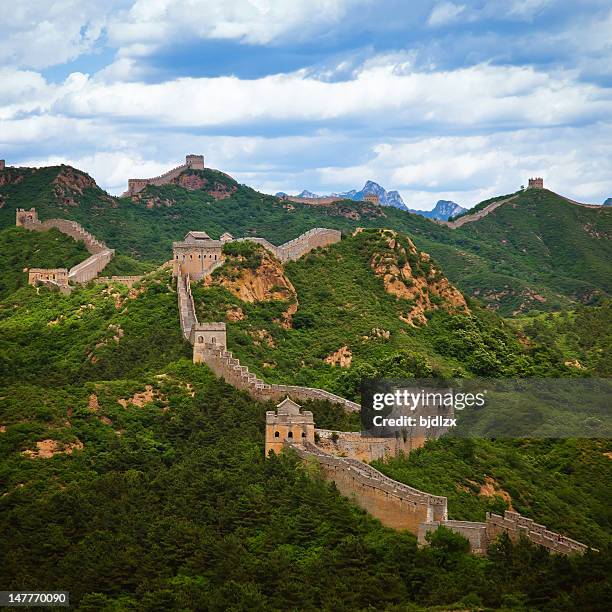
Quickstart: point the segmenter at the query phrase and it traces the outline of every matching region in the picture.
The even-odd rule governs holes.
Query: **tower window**
[[[302,438],[306,438],[306,432],[302,432],[301,436]]]
[[[294,432],[290,431],[288,433],[288,438],[293,438],[293,433]]]
[[[279,431],[275,431],[274,437],[277,438],[281,437],[280,436],[280,435]]]

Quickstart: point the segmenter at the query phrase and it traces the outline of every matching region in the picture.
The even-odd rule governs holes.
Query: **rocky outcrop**
[[[244,266],[245,258],[241,256],[226,256],[223,268],[214,276],[205,276],[204,281],[205,286],[220,285],[226,288],[234,295],[244,302],[250,303],[262,301],[277,300],[296,300],[296,290],[286,277],[281,264],[267,251],[261,248],[262,252],[259,265],[255,269]]]
[[[376,275],[382,278],[387,292],[406,301],[406,308],[400,319],[411,325],[427,325],[426,311],[441,309],[453,311],[469,312],[465,299],[459,290],[452,285],[436,267],[427,253],[419,252],[410,239],[391,230],[381,230],[380,234],[388,248],[375,250],[370,259],[370,265]]]

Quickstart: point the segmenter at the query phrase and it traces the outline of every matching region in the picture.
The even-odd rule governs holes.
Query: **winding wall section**
[[[68,280],[77,283],[85,283],[95,278],[113,258],[115,251],[107,247],[105,243],[99,240],[92,234],[86,230],[78,222],[62,219],[49,219],[41,222],[37,217],[33,209],[29,212],[32,217],[18,223],[21,227],[33,231],[47,231],[54,228],[76,240],[83,242],[87,250],[91,254],[88,258],[74,266],[68,272]]]

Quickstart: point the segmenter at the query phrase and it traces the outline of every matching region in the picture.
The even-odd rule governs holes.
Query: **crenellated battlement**
[[[529,178],[528,181],[528,188],[544,189],[542,188],[544,188],[543,179],[544,178],[538,177],[534,178]]]
[[[128,190],[122,194],[122,197],[130,197],[140,192],[148,185],[161,186],[171,182],[183,172],[188,169],[202,170],[205,168],[204,163],[204,155],[199,155],[191,154],[186,156],[185,163],[174,168],[156,177],[141,179],[128,179]]]

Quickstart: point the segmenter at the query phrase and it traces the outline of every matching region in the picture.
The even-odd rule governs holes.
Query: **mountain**
[[[505,319],[468,297],[476,287],[484,304],[505,310],[572,304],[583,292],[605,291],[612,209],[579,207],[546,190],[532,190],[458,231],[397,209],[353,200],[326,206],[288,202],[259,193],[212,169],[189,172],[164,187],[148,187],[134,198],[112,198],[79,170],[53,167],[4,171],[0,193],[0,279],[11,278],[0,295],[0,541],[4,542],[3,574],[6,585],[62,585],[76,610],[120,610],[449,609],[529,609],[606,610],[612,528],[608,520],[612,446],[604,439],[438,439],[409,454],[374,463],[377,469],[405,484],[449,498],[449,519],[477,522],[511,507],[527,517],[601,550],[565,559],[523,542],[494,544],[483,558],[468,555],[468,541],[443,529],[423,548],[412,533],[385,528],[290,452],[264,460],[264,419],[274,404],[255,400],[191,361],[191,348],[181,336],[175,282],[167,266],[154,271],[133,287],[89,283],[64,296],[42,287],[17,286],[23,267],[71,262],[83,256],[81,245],[53,232],[32,232],[14,227],[16,206],[36,206],[40,216],[76,219],[124,256],[160,263],[168,260],[172,242],[191,229],[265,236],[277,244],[315,226],[342,228],[344,239],[284,265],[253,242],[229,243],[224,264],[204,281],[190,285],[200,321],[227,321],[228,348],[265,381],[322,387],[354,397],[363,377],[447,376],[544,376],[609,375],[609,306],[580,306],[576,311]],[[303,403],[320,428],[360,432],[358,416],[320,400]]]
[[[409,209],[409,211],[415,214],[419,214],[428,218],[445,221],[452,217],[462,213],[468,210],[454,202],[446,200],[439,200],[431,211],[426,211],[413,209]]]
[[[603,206],[612,206],[612,198],[608,198],[603,202]]]
[[[356,201],[363,201],[366,195],[375,194],[379,199],[379,203],[383,206],[388,206],[407,211],[432,219],[441,220],[447,220],[451,217],[467,210],[454,202],[445,200],[439,200],[431,211],[427,211],[408,208],[397,190],[388,191],[379,184],[368,179],[361,190],[351,190],[343,192],[334,192],[329,195]],[[309,199],[323,197],[308,190],[304,190],[297,197],[308,198]],[[287,195],[283,192],[278,192],[275,196],[280,197]]]
[[[173,241],[181,239],[191,229],[204,229],[216,237],[227,231],[236,236],[259,235],[278,245],[314,227],[336,228],[350,235],[357,227],[384,227],[407,233],[418,248],[427,252],[438,261],[449,280],[467,296],[477,298],[489,307],[505,315],[525,313],[531,310],[555,310],[581,303],[592,303],[612,293],[610,262],[612,258],[612,207],[587,208],[574,204],[547,190],[524,190],[510,203],[501,206],[481,219],[454,230],[423,217],[389,206],[378,206],[364,201],[346,200],[323,206],[284,201],[239,184],[226,174],[212,169],[188,171],[174,183],[158,187],[149,186],[133,198],[114,198],[103,191],[85,174],[66,165],[42,168],[8,168],[3,171],[0,189],[0,228],[14,228],[16,207],[36,207],[41,219],[58,218],[73,219],[117,250],[118,257],[131,257],[142,262],[162,263],[168,259]]]
[[[403,210],[409,210],[398,191],[386,191],[386,189],[374,181],[368,179],[361,190],[353,190],[345,192],[335,193],[330,194],[333,196],[338,196],[357,201],[362,201],[366,195],[374,195],[378,196],[380,205],[394,207]]]
[[[193,364],[180,332],[175,291],[169,270],[160,270],[132,292],[122,285],[81,287],[68,296],[26,286],[0,302],[0,409],[2,466],[0,536],[5,551],[2,568],[4,584],[60,585],[69,592],[73,607],[83,610],[195,610],[374,609],[383,601],[387,609],[519,609],[540,609],[545,596],[551,610],[604,610],[610,529],[606,521],[610,491],[609,444],[602,440],[507,440],[441,439],[409,455],[375,466],[403,482],[450,498],[451,520],[483,520],[487,511],[501,512],[511,502],[522,514],[605,551],[565,560],[523,543],[494,547],[487,558],[469,556],[465,540],[445,532],[428,547],[418,547],[415,535],[385,528],[289,452],[264,461],[264,423],[272,404],[259,402],[214,376],[206,366]],[[376,296],[383,300],[385,324],[399,325],[397,302],[385,289],[366,260],[381,247],[360,236],[314,254],[287,275],[296,281],[296,291],[312,322],[305,346],[321,328],[328,330],[321,349],[353,333],[356,347],[365,341],[372,347],[371,360],[349,369],[320,363],[319,369],[356,380],[367,366],[405,372],[407,367],[422,367],[423,355],[459,364],[459,357],[440,355],[436,345],[460,355],[481,343],[503,358],[537,351],[517,346],[515,335],[495,317],[475,315],[467,329],[447,328],[442,320],[385,337],[384,329],[368,330],[366,341],[358,336],[360,319],[335,307],[342,302],[370,318],[376,315]],[[265,354],[267,325],[274,334],[276,365],[281,351],[295,364],[300,330],[284,329],[291,336],[284,348],[283,327],[273,326],[275,302],[238,303],[248,309],[235,338],[262,339],[256,348]],[[320,400],[303,404],[322,428],[359,431],[359,421]],[[324,323],[325,308],[342,324],[337,339]],[[217,285],[208,291],[218,309],[222,297],[237,298]],[[418,360],[399,352],[397,341],[421,350]],[[308,332],[308,317],[302,317],[302,329]],[[26,547],[22,534],[31,528]],[[310,343],[308,361],[316,356]],[[231,347],[241,348],[230,334]]]
[[[297,197],[308,198],[316,198],[320,197],[319,195],[307,190],[304,190],[300,193],[299,193]]]

